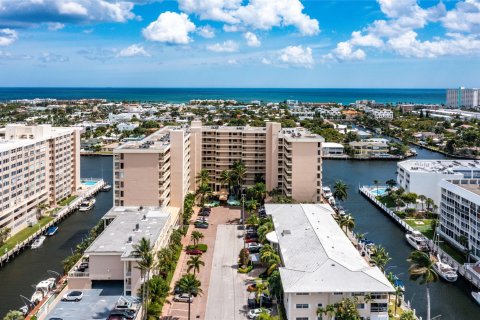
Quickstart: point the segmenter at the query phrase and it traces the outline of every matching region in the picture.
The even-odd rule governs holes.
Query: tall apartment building
[[[467,88],[462,87],[455,89],[447,89],[446,100],[446,106],[453,108],[462,108],[460,107],[471,108],[480,106],[480,89],[474,88]]]
[[[267,190],[279,189],[285,196],[290,196],[299,201],[320,201],[322,171],[321,146],[324,139],[301,128],[282,129],[279,123],[267,123],[266,127],[250,127],[202,126],[201,121],[193,121],[189,127],[165,127],[141,141],[127,143],[114,150],[115,186],[115,205],[170,205],[182,208],[183,198],[189,190],[194,191],[197,187],[195,178],[202,169],[207,169],[210,174],[212,191],[217,192],[226,187],[219,178],[223,170],[230,169],[235,161],[240,161],[245,164],[247,172],[243,185],[252,185],[259,180],[265,180]]]
[[[80,185],[80,131],[75,128],[59,128],[48,125],[28,126],[11,124],[0,130],[0,228],[7,227],[11,228],[13,234],[36,221],[37,206],[42,203],[49,205],[54,205],[59,201],[69,196],[77,190]]]
[[[471,251],[471,255],[478,261],[480,258],[480,179],[462,179],[458,180],[444,180],[440,182],[441,194],[440,215],[440,234],[452,244],[462,251],[466,245]],[[463,243],[463,239],[468,240]]]

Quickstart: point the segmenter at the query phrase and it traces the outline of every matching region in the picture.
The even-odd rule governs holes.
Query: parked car
[[[247,302],[248,308],[252,309],[262,307],[268,308],[272,307],[273,303],[272,299],[269,295],[262,294],[259,300],[257,300],[256,296],[256,292],[251,292],[248,298]]]
[[[249,311],[247,315],[248,319],[255,319],[263,312],[267,312],[265,313],[271,314],[272,310],[264,308],[258,308],[250,310]]]
[[[200,217],[196,219],[196,222],[201,222],[205,223],[208,222],[208,218],[204,217]]]
[[[135,317],[136,312],[133,310],[115,310],[111,311],[109,316],[119,316],[125,318],[123,319],[133,320]]]
[[[258,253],[262,247],[262,245],[258,243],[254,242],[252,242],[247,244],[247,249],[248,249],[250,253]]]
[[[175,285],[173,292],[174,295],[179,295],[184,293],[181,288],[177,285]],[[196,291],[192,291],[192,296],[195,297],[196,297],[198,293]]]
[[[202,255],[203,253],[204,252],[198,249],[189,249],[185,251],[187,252],[186,253],[190,255]]]
[[[245,241],[247,243],[253,243],[258,242],[259,239],[257,238],[246,238]]]
[[[245,236],[246,239],[251,238],[256,238],[259,236],[255,233],[246,233]]]
[[[208,222],[196,221],[194,224],[195,227],[198,228],[207,229],[209,225],[209,223]]]
[[[128,320],[128,319],[120,315],[115,315],[115,314],[113,315],[109,315],[107,319],[108,320]]]
[[[198,215],[201,216],[209,216],[211,212],[211,209],[209,208],[204,208],[200,209],[200,210]]]
[[[187,293],[183,293],[174,296],[173,300],[179,302],[193,302],[193,296],[189,296]]]
[[[246,232],[246,234],[251,235],[255,235],[255,236],[257,235],[257,231],[252,229],[247,229]]]
[[[83,296],[83,293],[80,291],[71,291],[63,296],[62,301],[74,301],[78,302],[78,301],[82,300]]]

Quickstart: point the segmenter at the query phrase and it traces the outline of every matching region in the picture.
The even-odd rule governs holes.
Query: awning
[[[271,243],[273,244],[277,244],[279,243],[278,238],[275,231],[273,231],[271,232],[266,235],[266,239]]]
[[[222,189],[218,192],[219,200],[222,201],[227,201],[228,197],[228,193],[229,194],[227,190],[223,189]]]

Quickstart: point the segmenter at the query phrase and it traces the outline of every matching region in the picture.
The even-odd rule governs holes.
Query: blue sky
[[[353,1],[289,0],[122,0],[0,0],[0,86],[210,87],[376,87],[439,88],[463,86],[479,87],[480,63],[480,0],[444,1],[388,0]]]

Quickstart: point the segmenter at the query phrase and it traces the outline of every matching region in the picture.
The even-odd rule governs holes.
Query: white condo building
[[[80,185],[80,131],[75,128],[61,128],[48,125],[27,126],[23,125],[10,124],[0,130],[0,228],[7,227],[11,229],[11,235],[36,222],[36,216],[38,212],[37,206],[41,204],[54,205],[59,201],[66,198],[76,191]]]
[[[480,179],[463,179],[461,180],[444,180],[440,182],[441,193],[440,216],[440,234],[451,243],[461,250],[463,250],[465,246],[471,250],[471,254],[476,260],[480,260]],[[464,243],[463,239],[469,240]]]
[[[441,194],[439,185],[442,180],[463,179],[480,179],[480,161],[476,160],[407,160],[397,163],[397,182],[400,187],[404,188],[406,192],[410,192],[425,196],[432,199],[436,205],[440,205]]]
[[[392,110],[388,109],[379,109],[366,107],[364,110],[366,112],[364,113],[371,114],[375,119],[380,120],[392,120],[394,115]]]
[[[467,88],[462,87],[455,89],[447,89],[446,102],[446,106],[452,108],[462,108],[460,107],[471,108],[480,106],[480,89],[474,88]]]
[[[362,319],[369,319],[373,320],[388,319],[388,296],[394,289],[383,273],[376,267],[371,267],[350,241],[334,219],[332,210],[328,205],[320,204],[266,204],[265,208],[268,215],[272,216],[277,240],[272,240],[281,257],[282,265],[279,270],[284,292],[284,303],[287,319],[296,320],[317,319],[317,308],[322,307],[348,299],[357,301],[357,309]],[[364,298],[367,294],[371,296],[371,300],[366,302]]]

